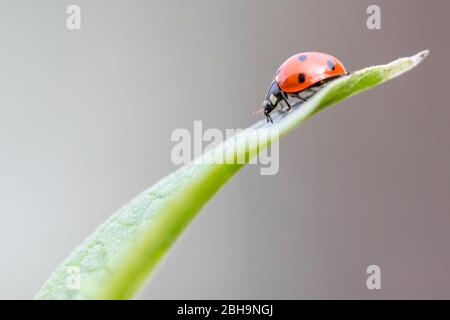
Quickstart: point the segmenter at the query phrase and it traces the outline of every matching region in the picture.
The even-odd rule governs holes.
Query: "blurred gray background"
[[[323,51],[339,57],[350,71],[381,63],[428,48],[432,53],[418,68],[397,79],[351,99],[314,117],[281,142],[280,171],[276,176],[260,176],[258,166],[243,168],[199,214],[159,267],[151,282],[137,298],[284,298],[289,299],[330,298],[450,298],[450,161],[448,83],[450,68],[449,20],[450,2],[409,0],[385,1],[299,1],[30,1],[0,1],[0,196],[0,299],[32,298],[56,266],[105,219],[129,199],[176,168],[170,159],[172,130],[180,127],[192,130],[194,120],[202,120],[205,128],[244,128],[257,120],[251,113],[260,105],[276,68],[288,57],[300,51]],[[374,263],[382,267],[381,291],[366,289],[366,267]],[[382,31],[366,29],[367,5],[379,4],[382,11]],[[82,30],[66,30],[67,5],[78,4],[82,11]]]

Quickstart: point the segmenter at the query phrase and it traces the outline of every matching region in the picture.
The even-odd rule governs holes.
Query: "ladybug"
[[[326,82],[341,76],[348,74],[343,64],[336,58],[328,54],[316,52],[303,52],[295,55],[289,58],[280,66],[276,72],[275,77],[270,86],[265,99],[262,105],[262,109],[266,117],[268,122],[273,123],[270,113],[283,100],[287,106],[287,111],[291,110],[291,105],[288,100],[289,97],[299,99],[301,103],[305,101],[315,93]]]

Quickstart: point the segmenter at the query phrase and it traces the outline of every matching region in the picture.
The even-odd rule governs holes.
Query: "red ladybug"
[[[287,106],[287,110],[291,110],[291,105],[288,101],[288,97],[300,99],[303,103],[306,99],[299,93],[306,93],[311,90],[310,96],[314,94],[318,88],[325,82],[347,74],[345,67],[338,59],[328,54],[316,52],[304,52],[295,55],[287,59],[279,68],[276,73],[275,77],[270,86],[263,104],[263,110],[268,122],[273,123],[272,119],[269,114],[283,100]]]

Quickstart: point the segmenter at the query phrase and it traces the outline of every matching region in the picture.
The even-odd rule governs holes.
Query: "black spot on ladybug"
[[[298,80],[300,83],[304,83],[305,81],[305,75],[304,73],[300,73],[298,76]]]
[[[307,57],[307,55],[303,54],[301,54],[298,58],[301,62],[306,61]]]
[[[332,60],[328,60],[327,63],[329,68],[334,71],[335,70],[335,66]]]

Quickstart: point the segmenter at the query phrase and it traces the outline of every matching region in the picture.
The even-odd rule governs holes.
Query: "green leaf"
[[[212,150],[206,153],[202,161],[198,159],[174,172],[137,196],[107,220],[70,255],[54,272],[37,295],[38,299],[129,299],[137,292],[156,265],[193,218],[205,204],[244,164],[214,164],[209,161],[220,151],[229,156],[245,156],[246,162],[281,136],[285,135],[314,114],[335,103],[378,85],[411,69],[421,62],[427,55],[429,51],[422,51],[414,56],[406,58],[401,58],[386,65],[374,66],[356,72],[331,82],[304,104],[288,113],[273,113],[274,124],[268,124],[263,120]],[[265,138],[256,138],[252,129],[257,129],[262,133],[266,132]],[[274,130],[278,130],[279,135],[273,135]]]

